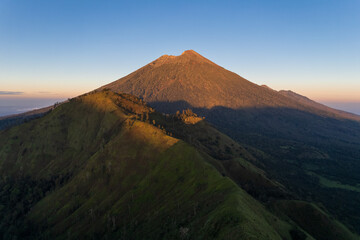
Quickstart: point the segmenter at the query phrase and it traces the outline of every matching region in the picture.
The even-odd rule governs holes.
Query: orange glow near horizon
[[[321,91],[317,90],[311,90],[305,91],[307,90],[301,90],[297,93],[307,97],[315,101],[324,101],[345,102],[360,102],[360,95],[356,89],[346,89],[348,90],[342,89],[334,89],[328,88],[330,89],[322,89]]]
[[[280,90],[290,90],[296,93],[306,97],[312,100],[322,102],[332,101],[337,102],[360,102],[360,94],[358,90],[360,88],[356,86],[352,88],[348,86],[344,87],[328,86],[326,88],[322,86],[296,85],[298,86],[288,87],[278,86],[272,89],[279,91]],[[271,86],[268,87],[272,88]]]
[[[310,99],[315,101],[324,102],[360,102],[360,94],[356,90],[356,88],[352,90],[346,89],[334,89],[330,88],[321,90],[308,88],[299,88],[295,89],[287,89],[309,98]],[[6,94],[0,95],[0,99],[13,99],[17,98],[26,99],[57,99],[64,98],[62,99],[72,98],[93,90],[94,89],[79,90],[75,89],[69,90],[64,89],[58,90],[52,89],[48,91],[35,90],[31,91],[12,91],[12,89],[6,89],[6,91],[11,92],[21,92],[16,94]]]
[[[96,88],[90,89],[80,90],[73,88],[75,89],[57,88],[47,88],[46,90],[42,89],[16,88],[8,88],[4,89],[0,89],[0,93],[3,92],[10,92],[7,94],[0,94],[0,99],[8,98],[24,98],[35,99],[33,98],[42,99],[47,99],[72,98],[93,90]]]
[[[0,95],[0,100],[3,99],[60,99],[65,98],[63,99],[75,97],[82,94],[83,93],[75,93],[77,92],[69,93],[57,93],[38,91],[40,92],[24,92],[20,94],[10,94]]]

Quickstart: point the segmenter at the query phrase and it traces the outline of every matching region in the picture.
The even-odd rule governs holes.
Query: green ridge
[[[194,146],[179,139],[169,136],[178,134],[165,128],[153,126],[152,118],[157,117],[160,124],[161,119],[157,113],[140,100],[130,95],[102,91],[81,96],[59,106],[43,117],[0,132],[0,200],[0,213],[2,217],[0,224],[0,230],[3,239],[25,238],[32,239],[305,239],[308,234],[295,223],[274,215],[266,207],[243,190],[228,177],[222,175],[211,163],[217,163],[221,169],[222,162],[214,158],[219,151],[208,149],[208,145],[194,137]],[[250,172],[259,174],[265,179],[261,171],[243,159],[233,160],[247,168]],[[226,151],[225,145],[232,142],[227,138],[226,144],[220,143],[220,148]],[[246,155],[245,149],[239,155]],[[224,164],[225,171],[229,171]],[[198,127],[204,126],[202,122]]]

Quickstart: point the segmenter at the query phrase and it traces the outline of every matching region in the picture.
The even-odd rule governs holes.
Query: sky
[[[185,50],[192,49],[216,63],[257,84],[265,84],[276,90],[292,90],[317,101],[329,103],[360,103],[360,0],[287,0],[215,1],[211,0],[201,1],[173,0],[161,1],[123,1],[61,0],[57,1],[39,0],[0,0],[0,106],[11,105],[15,100],[19,102],[40,99],[56,101],[76,96],[94,89],[124,76],[154,60],[164,54],[179,55]]]

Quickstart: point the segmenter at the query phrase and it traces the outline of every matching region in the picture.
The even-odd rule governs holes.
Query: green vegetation
[[[321,186],[329,188],[335,188],[347,190],[351,191],[360,192],[360,187],[358,183],[356,186],[347,185],[345,184],[341,184],[341,182],[335,181],[333,181],[317,174],[310,172],[308,172],[309,175],[316,176],[319,180],[319,184],[320,182]]]
[[[333,219],[328,216],[329,215],[313,204],[301,201],[286,201],[278,201],[272,205],[276,210],[286,215],[304,229],[307,229],[308,232],[318,240],[324,240],[355,239],[360,239],[349,231],[345,226]]]
[[[268,204],[277,199],[291,198],[291,194],[284,186],[269,178],[265,172],[255,165],[258,161],[246,149],[189,111],[173,115],[167,115],[156,112],[141,100],[133,96],[105,90],[80,96],[58,106],[45,116],[0,132],[0,216],[0,230],[2,239],[142,239],[292,239],[297,240],[311,239],[319,233],[289,214],[286,208],[266,208]],[[351,239],[346,227],[338,228],[328,215],[324,215],[329,228],[336,227],[338,239]]]
[[[80,238],[143,239],[277,239],[290,236],[291,225],[282,221],[267,211],[263,206],[241,189],[228,178],[223,176],[204,159],[204,155],[188,144],[165,134],[164,130],[142,121],[136,120],[155,112],[140,100],[131,96],[104,91],[81,96],[59,106],[46,116],[6,130],[0,133],[0,146],[1,200],[0,213],[3,217],[0,224],[3,239],[25,238],[36,239],[76,239]],[[274,218],[278,224],[273,224]]]

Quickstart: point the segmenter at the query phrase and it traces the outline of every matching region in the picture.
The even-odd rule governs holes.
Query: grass
[[[136,119],[154,111],[138,99],[125,95],[120,95],[107,91],[82,96],[60,106],[44,117],[7,130],[0,134],[0,170],[4,189],[12,189],[15,195],[17,186],[9,180],[17,182],[26,177],[34,183],[28,186],[29,192],[26,198],[20,197],[12,199],[5,190],[0,197],[10,197],[5,203],[7,207],[0,207],[1,215],[6,216],[17,212],[15,219],[1,223],[4,239],[10,239],[15,236],[42,239],[114,238],[121,239],[279,239],[289,235],[291,225],[284,221],[281,228],[271,222],[275,217],[258,202],[241,189],[230,179],[221,175],[206,159],[207,153],[199,153],[197,149],[182,141],[165,134],[164,130],[147,123],[151,119],[140,121]],[[31,202],[24,206],[24,199]],[[38,184],[42,181],[44,186]]]
[[[309,172],[309,170],[307,173],[312,176],[318,177],[320,185],[327,188],[334,188],[346,190],[350,191],[359,192],[360,194],[360,189],[359,185],[353,186],[345,184],[342,184],[342,183],[338,181],[334,181],[326,178],[320,175],[313,172]]]
[[[306,229],[307,233],[311,234],[314,237],[319,240],[352,240],[359,239],[358,236],[352,233],[342,224],[331,217],[325,212],[313,204],[302,201],[288,200],[274,202],[273,206],[276,210],[285,214],[292,220],[298,224],[301,228]]]
[[[282,209],[282,214],[275,215],[240,187],[247,183],[248,191],[255,189],[264,194],[273,191],[266,200],[282,194],[284,187],[266,177],[266,173],[251,163],[257,161],[244,148],[203,121],[186,121],[157,113],[140,100],[130,95],[102,91],[81,96],[59,106],[46,116],[6,130],[0,133],[0,200],[0,214],[4,216],[0,224],[3,239],[23,238],[34,239],[221,239],[289,239],[307,236],[299,226],[306,220],[296,221],[283,216],[287,209]],[[339,231],[337,236],[346,236],[347,232]],[[298,205],[293,211],[302,209]]]

